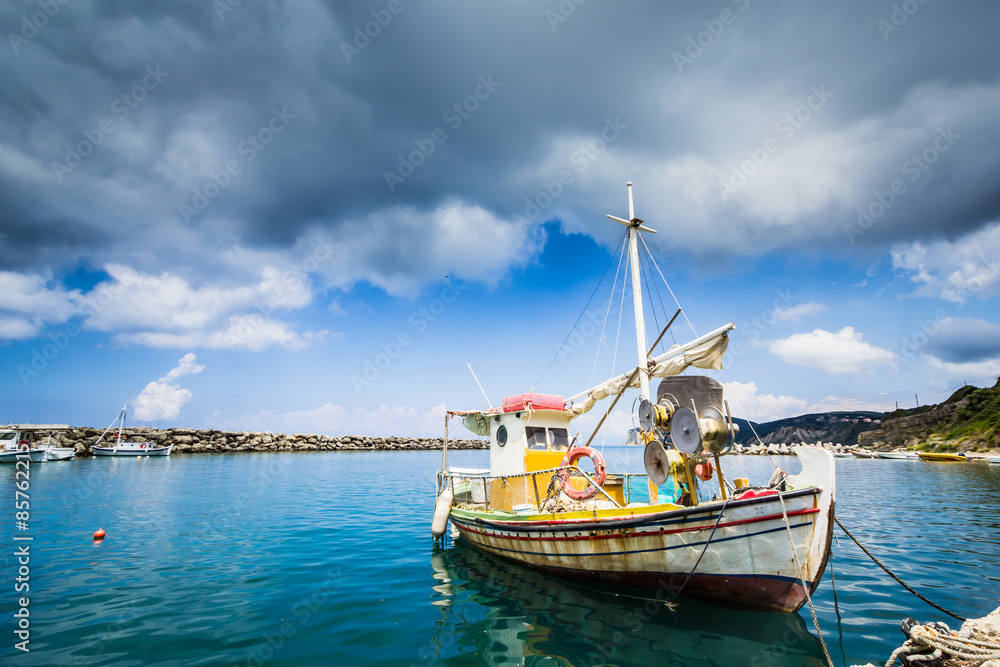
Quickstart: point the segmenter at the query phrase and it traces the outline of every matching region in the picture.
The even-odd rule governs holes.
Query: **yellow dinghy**
[[[966,462],[970,459],[964,454],[960,453],[956,454],[950,453],[918,452],[918,457],[924,461],[939,462]]]

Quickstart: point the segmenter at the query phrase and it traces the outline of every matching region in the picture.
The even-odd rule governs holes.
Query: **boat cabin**
[[[63,424],[9,424],[0,428],[0,450],[12,450],[23,444],[24,449],[35,446],[35,441],[41,432],[51,433],[69,430],[70,426]]]
[[[570,424],[575,415],[566,408],[566,402],[561,396],[529,393],[507,397],[500,409],[466,416],[466,425],[474,432],[480,435],[488,435],[490,440],[490,476],[515,475],[558,467],[571,445]]]

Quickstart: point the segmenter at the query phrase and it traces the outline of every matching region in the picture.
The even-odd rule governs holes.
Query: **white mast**
[[[632,190],[632,182],[627,183],[629,206],[629,220],[625,220],[609,215],[607,217],[628,227],[629,249],[637,344],[640,387],[641,396],[647,400],[650,400],[649,385],[649,375],[647,363],[647,343],[644,323],[638,252],[638,234],[640,230],[655,233],[655,231],[643,225],[644,221],[635,217]]]

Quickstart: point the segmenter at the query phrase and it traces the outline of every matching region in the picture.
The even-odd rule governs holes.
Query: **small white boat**
[[[878,458],[884,459],[901,460],[915,460],[919,458],[915,452],[878,452],[877,454]]]
[[[852,454],[849,452],[834,452],[833,455],[834,458],[848,458],[846,459],[854,458]]]
[[[855,458],[864,459],[873,459],[878,457],[874,452],[868,451],[856,451],[851,453]]]
[[[16,424],[0,428],[0,442],[2,446],[0,450],[0,463],[14,464],[18,461],[28,461],[38,463],[48,461],[47,446],[36,446],[35,441],[42,431],[50,433],[68,430],[70,426],[59,424]],[[72,448],[58,448],[67,449],[72,453]]]
[[[94,444],[90,447],[95,456],[141,457],[146,456],[169,456],[173,445],[163,446],[158,446],[154,443],[146,441],[129,441],[125,432],[127,405],[125,405],[117,417]],[[113,427],[118,424],[111,436],[106,442],[104,438]],[[100,445],[103,440],[106,444]]]
[[[987,457],[988,461],[995,464],[1000,464],[1000,456],[989,456],[991,457]]]

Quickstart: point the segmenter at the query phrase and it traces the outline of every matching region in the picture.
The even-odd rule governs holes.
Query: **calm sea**
[[[635,591],[607,590],[551,578],[457,545],[434,549],[429,532],[434,472],[441,460],[438,452],[344,453],[177,455],[164,459],[93,459],[32,465],[30,483],[31,516],[27,532],[16,530],[14,466],[0,467],[2,575],[0,663],[12,665],[582,665],[820,665],[822,653],[807,608],[794,615],[731,611],[682,598],[673,611],[635,596]],[[1000,465],[838,459],[837,514],[846,525],[907,582],[947,608],[969,618],[985,615],[1000,603]],[[897,626],[904,616],[958,623],[920,602],[887,577],[842,535],[815,598],[821,629],[836,664],[883,662],[903,638]],[[16,546],[30,543],[30,654],[15,650]],[[773,467],[766,457],[732,457],[726,470],[730,476],[768,477]],[[641,448],[609,448],[605,453],[611,469],[641,471]],[[486,451],[450,452],[451,465],[484,466]],[[91,536],[102,527],[108,535],[96,548]],[[796,471],[797,459],[787,456],[778,463]],[[34,537],[31,542],[14,542],[13,534]]]

